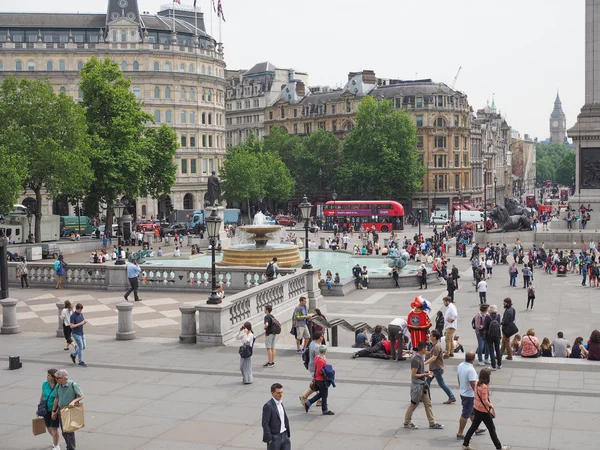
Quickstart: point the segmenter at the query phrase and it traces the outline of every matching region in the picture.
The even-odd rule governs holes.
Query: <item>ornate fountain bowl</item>
[[[248,241],[254,241],[254,245],[256,245],[256,248],[265,248],[268,242],[274,238],[266,235],[281,230],[282,227],[278,225],[244,225],[237,228],[237,229],[245,232],[252,235],[248,237]]]

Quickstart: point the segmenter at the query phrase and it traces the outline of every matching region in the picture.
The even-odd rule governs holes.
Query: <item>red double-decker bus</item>
[[[352,224],[357,232],[361,226],[365,229],[374,227],[378,232],[388,232],[392,230],[399,230],[403,229],[403,223],[404,209],[402,205],[395,201],[377,201],[364,200],[360,201],[330,201],[325,204],[323,214],[325,218],[327,228],[331,229],[336,222],[340,230]]]

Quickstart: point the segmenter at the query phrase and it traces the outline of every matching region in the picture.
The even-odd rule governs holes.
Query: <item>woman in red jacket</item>
[[[323,368],[327,365],[326,356],[327,346],[323,345],[319,345],[319,354],[315,356],[314,363],[315,369],[314,378],[318,392],[316,395],[306,401],[305,405],[305,411],[308,413],[310,406],[315,403],[320,399],[322,402],[321,406],[323,415],[334,415],[334,412],[330,411],[327,404],[328,396],[328,388],[325,382],[325,378],[323,374]]]

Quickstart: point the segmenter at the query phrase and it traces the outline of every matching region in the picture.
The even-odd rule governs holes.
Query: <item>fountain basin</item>
[[[259,249],[267,246],[268,241],[274,239],[267,234],[280,231],[283,228],[280,226],[258,225],[249,225],[245,226],[239,226],[237,229],[242,231],[251,235],[252,236],[247,237],[248,241],[255,241],[255,247]]]
[[[303,262],[298,247],[291,245],[271,245],[262,248],[257,245],[237,245],[223,250],[223,259],[216,265],[223,266],[244,266],[265,267],[275,257],[277,257],[277,266],[284,268],[298,267]]]

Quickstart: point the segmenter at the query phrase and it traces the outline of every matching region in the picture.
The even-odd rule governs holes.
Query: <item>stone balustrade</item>
[[[195,307],[198,312],[197,342],[225,345],[232,342],[236,339],[240,329],[244,322],[251,322],[256,337],[264,334],[263,322],[264,316],[264,307],[269,304],[273,307],[272,314],[278,319],[282,326],[282,333],[288,332],[294,308],[298,305],[298,301],[301,296],[307,297],[311,311],[318,307],[318,303],[322,298],[318,285],[317,269],[299,269],[294,273],[266,283],[260,286],[254,286],[242,292],[226,297],[221,304],[215,305],[202,304]],[[191,329],[183,329],[183,318],[182,320],[182,335],[189,336]],[[186,311],[181,311],[182,315],[190,313]]]
[[[140,290],[150,289],[155,290],[194,292],[210,292],[212,287],[212,273],[210,267],[192,267],[174,266],[142,265],[142,271],[139,277]],[[86,263],[82,264],[69,263],[63,281],[63,286],[70,287],[92,288],[108,290],[127,290],[128,284],[126,266],[117,266],[113,263],[97,264]],[[266,281],[263,268],[249,267],[216,267],[216,274],[217,283],[221,283],[228,293],[234,293],[259,286]],[[53,262],[28,262],[28,281],[31,286],[40,287],[52,287],[56,284],[57,278],[53,268]],[[9,284],[16,286],[21,282],[17,277],[17,263],[9,263],[8,268]],[[296,269],[285,269],[281,268],[279,277],[294,273]]]

